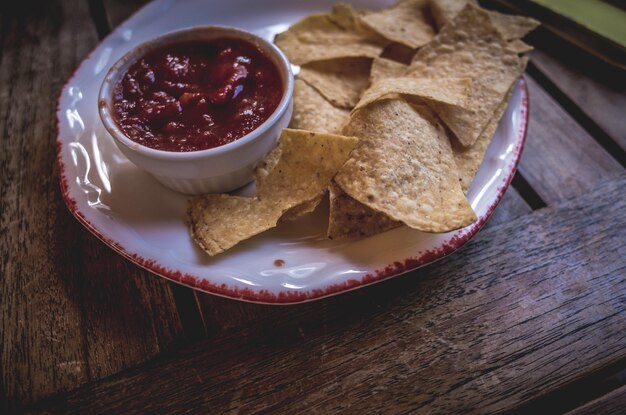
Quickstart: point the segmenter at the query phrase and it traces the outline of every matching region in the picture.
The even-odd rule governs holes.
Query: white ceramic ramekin
[[[254,169],[259,161],[275,146],[282,129],[288,126],[292,114],[293,76],[289,62],[282,52],[274,45],[255,35],[238,29],[216,26],[206,26],[187,29],[169,33],[137,46],[113,65],[106,76],[100,90],[98,103],[100,116],[105,127],[112,136],[121,152],[132,162],[152,175],[165,186],[178,192],[190,194],[221,193],[231,191],[248,183],[253,179]],[[152,50],[164,45],[188,41],[205,41],[223,37],[243,39],[258,46],[276,65],[282,77],[284,94],[275,111],[268,119],[252,132],[230,143],[210,149],[188,152],[174,152],[153,149],[134,142],[126,136],[113,118],[113,92],[116,84],[133,63]]]

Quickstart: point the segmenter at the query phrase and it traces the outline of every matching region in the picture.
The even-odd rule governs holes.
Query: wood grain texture
[[[64,82],[97,41],[85,1],[22,2],[2,12],[0,24],[0,129],[2,133],[0,144],[0,296],[0,341],[1,353],[0,376],[2,401],[0,408],[12,408],[111,374],[147,359],[175,343],[182,335],[181,325],[167,283],[130,264],[89,234],[69,213],[62,200],[56,163],[56,137],[55,118],[56,98]]]
[[[106,409],[111,412],[178,411],[308,412],[361,411],[373,412],[478,413],[509,410],[558,389],[591,372],[623,360],[626,353],[626,239],[626,199],[611,196],[626,191],[626,176],[601,184],[587,195],[552,208],[547,208],[481,232],[472,243],[444,261],[408,275],[321,302],[277,308],[271,318],[242,329],[230,330],[182,351],[178,356],[155,362],[43,403],[35,410],[55,412],[86,413]]]
[[[550,52],[536,50],[530,54],[533,64],[586,114],[592,119],[615,141],[626,151],[626,119],[623,115],[626,108],[626,72],[604,67],[597,63],[591,67],[588,63],[591,59],[580,52],[575,52],[567,54],[554,47]],[[568,51],[573,48],[565,46]]]
[[[605,180],[619,176],[625,169],[613,158],[530,77],[526,77],[530,93],[530,119],[528,135],[518,169],[536,192],[549,205],[589,192]]]
[[[566,415],[595,415],[599,414],[606,415],[623,415],[626,411],[626,385],[613,391],[578,408],[567,413]]]

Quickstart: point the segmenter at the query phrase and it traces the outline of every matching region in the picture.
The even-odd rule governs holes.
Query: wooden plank
[[[85,0],[43,2],[34,7],[30,1],[2,14],[0,36],[0,128],[3,138],[0,142],[0,259],[0,342],[2,361],[0,365],[1,407],[13,408],[63,390],[72,389],[88,381],[110,375],[153,356],[182,337],[181,325],[172,299],[169,284],[131,265],[84,230],[70,214],[62,201],[56,164],[56,137],[55,118],[56,98],[64,82],[97,41]]]
[[[530,54],[533,64],[589,117],[609,135],[622,149],[626,151],[626,119],[623,115],[626,104],[626,73],[597,63],[589,64],[592,59],[579,52],[564,53],[562,48],[552,48],[549,52],[544,50],[536,50]],[[568,51],[575,48],[564,46]]]
[[[565,415],[595,415],[599,414],[606,415],[623,415],[626,411],[626,385],[625,385],[617,389],[576,409],[569,412]]]
[[[548,205],[554,204],[590,191],[603,181],[621,175],[624,171],[620,164],[614,159],[530,77],[526,77],[530,93],[530,119],[528,136],[520,163],[519,170],[531,186]]]
[[[180,355],[154,362],[41,404],[35,411],[86,413],[107,408],[109,412],[148,411],[225,411],[297,413],[342,411],[451,413],[507,411],[550,393],[591,373],[624,360],[626,353],[626,239],[626,199],[618,197],[626,191],[626,174],[568,203],[544,209],[481,232],[470,245],[436,265],[326,301],[278,308],[272,318],[239,330],[231,330],[182,351]]]

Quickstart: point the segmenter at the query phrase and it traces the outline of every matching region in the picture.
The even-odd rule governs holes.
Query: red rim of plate
[[[308,291],[283,291],[277,294],[267,290],[255,291],[248,288],[233,287],[226,284],[215,284],[199,277],[165,267],[153,260],[149,260],[127,251],[121,244],[106,237],[93,225],[88,220],[78,208],[76,201],[70,196],[68,183],[62,158],[62,145],[60,134],[60,100],[65,88],[74,78],[76,73],[95,51],[99,45],[98,44],[81,63],[61,89],[57,102],[56,120],[57,144],[57,162],[59,170],[61,192],[66,205],[75,218],[96,237],[127,259],[152,273],[172,281],[213,295],[255,303],[274,304],[293,304],[315,300],[360,288],[405,273],[436,261],[454,252],[471,239],[484,225],[498,205],[515,174],[526,138],[529,118],[529,91],[523,76],[520,83],[522,94],[522,123],[517,135],[512,170],[498,189],[498,195],[484,215],[479,217],[478,220],[448,241],[437,248],[422,253],[416,257],[410,257],[401,261],[397,261],[358,279],[353,279],[340,283]]]

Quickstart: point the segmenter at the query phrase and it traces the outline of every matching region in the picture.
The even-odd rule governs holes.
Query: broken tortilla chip
[[[335,183],[333,181],[329,187],[330,205],[329,224],[327,234],[329,239],[338,239],[364,237],[374,235],[402,225],[402,223],[391,219],[383,213],[378,212],[359,202],[347,194]]]
[[[378,39],[368,37],[354,30],[343,28],[332,20],[329,14],[312,14],[293,25],[286,31],[277,35],[274,42],[287,56],[293,64],[301,65],[313,61],[347,57],[368,57],[373,58],[379,56],[383,48]]]
[[[338,108],[334,106],[329,102],[316,90],[301,79],[296,79],[294,83],[294,93],[293,98],[294,106],[292,118],[289,127],[293,129],[297,129],[325,133],[339,133],[344,124],[349,120],[349,110]]]
[[[188,215],[192,237],[209,255],[215,255],[235,245],[239,242],[274,227],[286,215],[293,218],[312,210],[321,199],[334,175],[348,157],[358,140],[353,137],[347,137],[330,134],[317,134],[306,131],[285,129],[281,135],[278,149],[270,157],[272,166],[259,184],[256,197],[248,198],[226,195],[208,195],[190,200]]]
[[[468,106],[468,101],[471,91],[472,82],[471,78],[451,79],[437,79],[401,77],[399,78],[386,78],[379,81],[366,90],[362,98],[352,112],[384,97],[387,97],[392,94],[396,94],[419,98],[424,100],[453,106],[464,107]]]
[[[412,49],[415,49],[427,43],[434,37],[435,33],[433,28],[427,20],[424,13],[426,6],[426,0],[401,0],[390,8],[374,12],[361,16],[361,20],[369,27],[388,40],[404,45]]]
[[[359,143],[335,177],[335,181],[347,194],[376,211],[383,213],[393,220],[400,221],[414,229],[427,232],[446,232],[466,226],[476,220],[476,216],[461,190],[449,141],[442,127],[438,125],[430,109],[425,106],[413,106],[400,99],[378,101],[357,111],[343,130],[344,134],[359,137]]]
[[[520,76],[520,60],[516,52],[507,49],[508,44],[494,27],[485,11],[474,6],[467,5],[454,20],[454,24],[445,26],[433,41],[419,50],[410,66],[407,76],[422,78],[454,78],[471,77],[473,81],[469,100],[470,108],[463,108],[431,102],[428,103],[464,146],[473,145],[511,86]]]
[[[370,69],[372,60],[368,58],[340,58],[329,60],[312,62],[302,65],[300,70],[299,77],[315,89],[331,103],[337,107],[349,109],[353,108],[358,102],[363,92],[368,87]]]

